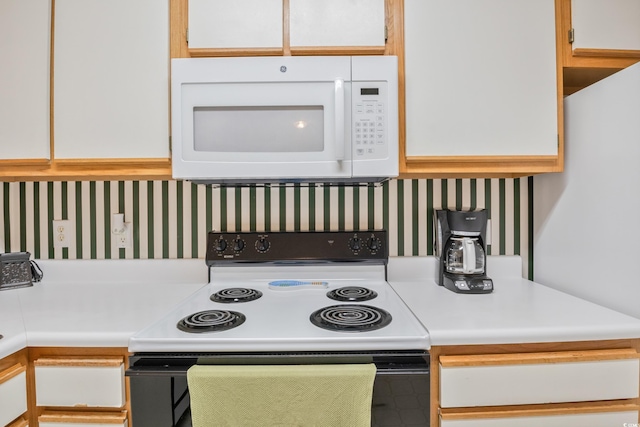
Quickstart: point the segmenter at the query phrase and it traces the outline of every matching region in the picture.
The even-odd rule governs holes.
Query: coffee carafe
[[[487,213],[484,209],[470,211],[436,210],[435,221],[435,253],[438,260],[438,273],[437,280],[439,285],[458,293],[490,293],[493,289],[493,282],[486,274],[486,245]]]

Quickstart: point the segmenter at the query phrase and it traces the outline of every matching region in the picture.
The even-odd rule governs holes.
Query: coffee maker
[[[438,260],[438,284],[452,291],[459,293],[489,293],[493,291],[493,282],[486,274],[486,248],[487,214],[485,209],[471,211],[437,210],[434,217],[435,241],[435,253]]]

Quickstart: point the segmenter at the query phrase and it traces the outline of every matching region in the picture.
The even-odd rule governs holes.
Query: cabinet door
[[[169,100],[169,5],[167,0],[55,0],[54,45],[54,143],[56,159],[125,158],[167,158],[169,154],[168,104]]]
[[[50,0],[0,0],[0,84],[0,159],[50,159],[49,116],[49,88],[50,12]]]
[[[0,372],[0,425],[6,425],[27,411],[26,376],[26,367],[20,364],[17,364]]]
[[[189,0],[188,11],[188,44],[190,49],[265,48],[283,48],[283,5],[282,0]]]
[[[571,5],[571,19],[574,32],[573,49],[601,49],[624,50],[640,50],[640,1],[636,0],[572,0]]]
[[[505,0],[404,0],[405,42],[406,156],[558,156],[558,109],[554,0],[519,1]]]
[[[289,0],[290,10],[290,42],[292,50],[298,47],[368,46],[385,46],[385,0],[353,0],[349,1],[339,0]]]

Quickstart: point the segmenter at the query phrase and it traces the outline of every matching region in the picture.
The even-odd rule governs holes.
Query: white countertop
[[[203,260],[88,260],[80,261],[58,260],[41,260],[37,261],[44,273],[44,280],[30,287],[0,291],[0,334],[5,335],[0,341],[0,358],[28,346],[109,347],[127,347],[131,335],[156,320],[184,299],[207,283],[207,269]]]
[[[0,292],[0,345],[0,359],[27,346],[110,347],[127,347],[130,336],[157,319],[207,283],[207,270],[203,260],[42,260],[38,262],[45,274],[43,281],[30,287]],[[429,332],[431,345],[486,344],[640,338],[640,320],[624,315],[521,278],[521,258],[499,256],[488,259],[489,275],[494,279],[495,290],[492,294],[477,295],[457,294],[435,284],[435,259],[431,257],[396,257],[389,261],[389,281]]]
[[[521,257],[495,256],[487,260],[488,275],[494,279],[494,291],[489,294],[458,294],[438,285],[435,279],[437,263],[434,257],[395,257],[389,265],[389,280],[396,291],[428,330],[432,346],[451,345],[524,343],[640,338],[640,320],[521,278]]]

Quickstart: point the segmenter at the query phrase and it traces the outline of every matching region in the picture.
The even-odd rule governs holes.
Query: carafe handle
[[[470,273],[474,273],[476,269],[476,256],[475,243],[473,239],[469,238],[463,238],[463,272],[466,274]]]

